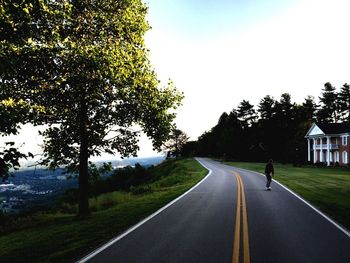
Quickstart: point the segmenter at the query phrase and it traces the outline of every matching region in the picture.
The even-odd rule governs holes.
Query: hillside
[[[0,229],[0,259],[5,262],[72,262],[89,252],[99,245],[104,243],[157,210],[187,190],[205,176],[207,172],[195,159],[185,159],[183,160],[168,160],[153,168],[148,169],[151,175],[151,181],[133,188],[129,191],[118,191],[102,194],[90,199],[92,214],[86,218],[78,218],[74,212],[74,204],[64,204],[51,211],[42,211],[30,213],[17,218],[2,218],[2,222]]]

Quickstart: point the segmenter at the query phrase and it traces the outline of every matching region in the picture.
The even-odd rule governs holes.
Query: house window
[[[347,136],[343,136],[342,139],[342,145],[347,145],[347,141],[348,137]]]
[[[348,153],[345,151],[344,150],[342,155],[344,155],[342,157],[344,165],[345,164],[349,163],[348,162]]]

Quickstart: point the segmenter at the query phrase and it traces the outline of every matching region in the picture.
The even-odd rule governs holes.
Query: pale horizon
[[[317,100],[325,83],[329,82],[338,89],[349,81],[350,39],[348,32],[348,10],[350,10],[350,2],[338,0],[332,1],[301,0],[239,1],[219,0],[215,1],[155,0],[148,0],[149,12],[148,19],[152,28],[146,35],[146,43],[150,51],[150,57],[159,77],[165,83],[169,77],[185,95],[183,106],[179,109],[176,121],[180,129],[187,133],[193,140],[214,126],[223,112],[229,112],[243,100],[247,100],[256,107],[260,100],[267,94],[278,100],[283,93],[290,93],[293,102],[302,103],[309,94]]]
[[[194,140],[214,126],[223,112],[229,112],[243,100],[247,100],[256,107],[260,100],[267,94],[278,100],[283,93],[290,93],[293,102],[302,103],[309,94],[317,101],[325,82],[329,82],[338,89],[345,83],[349,82],[350,38],[348,31],[348,12],[350,8],[350,2],[339,0],[305,0],[267,0],[240,1],[218,0],[214,1],[164,0],[144,0],[150,10],[147,18],[152,28],[145,36],[146,46],[150,51],[150,60],[163,84],[172,79],[179,90],[184,92],[185,98],[181,107],[177,111],[176,125]],[[24,151],[32,151],[34,154],[41,150],[36,146],[42,142],[33,127],[26,125],[19,136],[13,137],[19,145],[25,143]],[[139,158],[163,155],[154,151],[150,141],[143,136],[140,142]],[[110,154],[91,159],[96,160],[111,158]],[[3,136],[0,141],[6,141]]]

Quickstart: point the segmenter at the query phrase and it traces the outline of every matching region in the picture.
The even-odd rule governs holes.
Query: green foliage
[[[130,188],[130,192],[135,195],[146,194],[144,193],[149,193],[153,192],[152,187],[149,185],[141,185],[139,186],[131,186]]]
[[[4,225],[10,220],[8,215],[7,215],[1,211],[0,212],[0,225]]]
[[[257,117],[256,112],[254,109],[254,105],[250,105],[249,101],[244,100],[239,104],[238,109],[238,117],[242,122],[244,126],[249,126],[254,123],[254,122]]]
[[[107,163],[103,163],[102,166],[98,167],[94,163],[90,162],[89,163],[89,183],[92,185],[97,181],[101,179],[101,176],[112,171],[112,166],[111,162]]]
[[[115,170],[111,175],[102,180],[95,181],[90,187],[90,195],[95,196],[99,195],[99,194],[108,192],[121,190],[126,191],[131,190],[131,187],[135,187],[146,183],[152,180],[151,168],[145,168],[137,163],[134,168],[129,166],[119,169]]]
[[[341,88],[338,94],[338,98],[339,110],[341,116],[341,120],[350,122],[350,85],[349,85],[345,83]]]
[[[0,128],[0,134],[3,135],[18,134],[20,128],[19,124],[28,122],[29,118],[30,110],[27,104],[23,101],[16,101],[11,99],[0,97],[0,117],[1,121]],[[1,77],[0,80],[1,82]]]
[[[2,96],[0,91],[0,136],[4,136],[13,134],[14,135],[18,134],[20,128],[20,124],[28,122],[30,117],[34,110],[30,108],[26,102],[22,100],[17,101],[12,99],[6,98]],[[15,142],[9,141],[4,144],[6,145],[0,147],[0,177],[4,182],[10,175],[10,170],[12,169],[17,170],[20,166],[19,160],[22,158],[34,157],[31,153],[26,154],[19,151],[18,147],[15,146]],[[1,83],[1,76],[0,81]]]
[[[324,84],[324,86],[320,99],[321,104],[321,108],[318,112],[318,117],[319,121],[324,122],[336,122],[339,120],[338,111],[338,95],[335,87],[331,85],[332,84],[328,82]]]
[[[158,82],[147,58],[148,53],[144,45],[143,35],[150,28],[144,18],[148,9],[139,0],[127,1],[69,1],[61,0],[52,2],[37,1],[33,4],[22,0],[17,3],[4,3],[3,8],[5,15],[1,21],[7,29],[2,42],[2,58],[4,68],[2,72],[1,83],[4,89],[3,96],[23,98],[32,105],[41,105],[45,111],[37,116],[36,122],[49,124],[50,126],[43,134],[47,139],[45,143],[46,160],[53,166],[69,164],[68,159],[77,162],[78,149],[74,144],[80,144],[80,132],[79,120],[85,120],[88,131],[89,147],[89,155],[98,154],[102,151],[117,151],[123,155],[136,154],[138,133],[127,128],[138,123],[153,140],[155,148],[159,148],[170,130],[170,124],[175,115],[165,112],[170,108],[178,106],[182,95],[175,90],[171,83],[164,89],[157,89]],[[114,135],[106,139],[108,131],[114,131]]]
[[[19,158],[24,158],[28,157],[24,154],[18,151],[18,149],[13,147],[14,146],[14,142],[7,142],[5,147],[0,148],[0,178],[2,178],[4,182],[10,175],[10,169],[12,168],[16,170],[17,170],[20,165],[19,162]]]
[[[218,156],[225,158],[238,158],[240,153],[236,150],[241,148],[241,145],[244,145],[243,139],[243,131],[242,122],[238,118],[237,110],[233,109],[229,114],[223,113],[219,119],[218,124],[212,128],[209,132],[205,132],[204,134],[199,137],[198,142],[197,156],[209,156],[213,157]]]
[[[3,1],[0,9],[2,13],[0,20],[1,31],[0,60],[1,69],[0,84],[0,98],[25,101],[30,109],[36,109],[30,120],[35,124],[45,124],[49,127],[41,133],[44,137],[44,157],[41,163],[53,168],[66,165],[69,169],[79,168],[82,214],[88,213],[87,195],[88,179],[88,158],[103,153],[119,153],[124,157],[137,154],[140,131],[131,128],[140,127],[152,141],[154,148],[159,150],[170,132],[175,113],[169,109],[176,109],[184,96],[177,91],[172,82],[162,89],[158,88],[159,83],[148,59],[148,52],[144,44],[144,34],[150,28],[145,19],[148,10],[141,0],[102,1],[82,0],[71,1],[67,0],[47,1],[42,0],[24,1]]]
[[[129,202],[133,199],[133,197],[130,193],[116,191],[116,192],[105,193],[90,199],[91,209],[93,211],[99,211],[111,208],[117,206],[117,205]]]
[[[258,111],[262,120],[270,120],[272,117],[274,113],[273,107],[274,108],[275,101],[272,96],[267,95],[261,100],[258,106]]]
[[[163,144],[162,149],[167,155],[169,157],[173,156],[177,158],[180,154],[184,145],[185,145],[189,138],[186,133],[176,128],[172,128],[171,133],[170,132],[168,140]]]
[[[65,194],[60,198],[59,202],[62,203],[66,203],[73,204],[78,202],[79,192],[78,194],[78,189],[73,188],[71,189],[66,190]]]
[[[152,177],[156,180],[143,188],[150,187],[153,191],[145,193],[135,194],[123,192],[113,192],[90,198],[91,208],[94,212],[91,216],[83,218],[74,216],[78,205],[67,205],[67,213],[52,211],[48,213],[36,213],[29,217],[13,219],[5,226],[0,224],[0,257],[2,261],[7,262],[74,262],[102,243],[109,240],[154,212],[187,190],[205,176],[207,172],[199,163],[192,159],[169,160],[151,169]],[[186,178],[181,183],[164,188],[159,187],[157,182],[172,176],[178,176]]]
[[[183,156],[205,156],[221,158],[226,160],[257,161],[266,161],[270,158],[283,163],[287,163],[302,164],[307,162],[307,142],[304,137],[311,126],[313,122],[331,122],[339,120],[340,116],[345,122],[349,116],[349,107],[350,103],[349,90],[349,86],[345,83],[339,92],[329,83],[325,83],[323,91],[318,105],[312,96],[307,96],[302,104],[293,103],[290,94],[286,93],[282,94],[279,101],[268,95],[261,99],[257,107],[259,117],[255,118],[255,109],[248,101],[244,100],[238,105],[238,110],[234,109],[229,113],[224,112],[220,117],[218,123],[209,131],[203,133],[196,142],[191,142],[183,147]]]

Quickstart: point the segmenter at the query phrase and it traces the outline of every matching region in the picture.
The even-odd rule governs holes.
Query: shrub
[[[153,191],[152,187],[149,185],[141,185],[139,186],[131,186],[130,189],[131,193],[135,195],[138,195],[148,193],[152,193]]]
[[[158,186],[163,187],[167,187],[174,186],[183,182],[184,180],[184,178],[179,176],[171,176],[161,179],[157,184]]]
[[[78,210],[78,208],[76,204],[66,203],[62,202],[64,203],[61,203],[60,207],[60,211],[63,213],[70,214],[76,214]]]
[[[130,187],[135,187],[152,181],[152,176],[150,170],[145,168],[139,164],[136,164],[134,168],[129,166],[119,169],[115,170],[112,175],[103,180],[96,181],[93,185],[90,186],[90,192],[91,196],[96,196],[100,194],[119,190],[130,191]]]
[[[65,202],[70,204],[77,203],[79,198],[79,190],[75,188],[67,189],[65,193],[60,200],[61,202]]]
[[[2,211],[0,209],[0,225],[3,225],[7,223],[10,219],[9,215],[7,215]]]
[[[324,162],[316,162],[314,165],[317,167],[325,167],[326,165],[326,163]]]
[[[132,197],[130,193],[119,191],[114,191],[116,192],[106,193],[102,194],[96,197],[90,198],[89,203],[90,201],[90,207],[91,211],[97,211],[107,209],[111,207],[113,207],[121,203],[125,203],[132,199]]]

